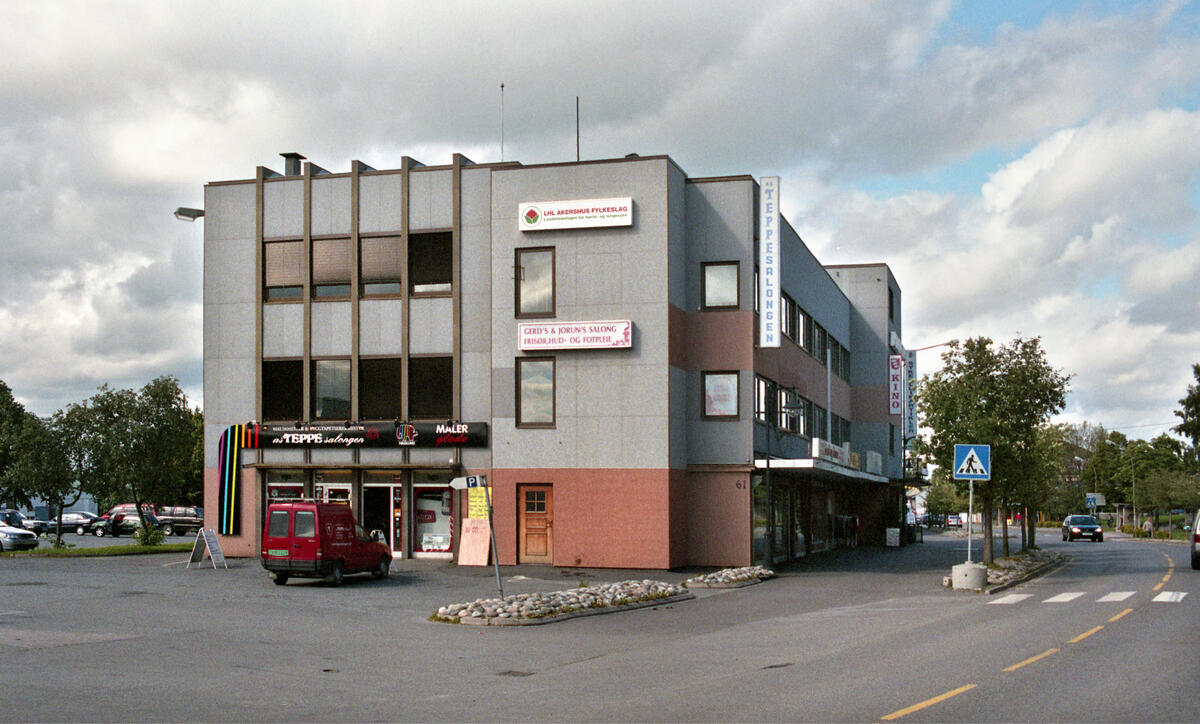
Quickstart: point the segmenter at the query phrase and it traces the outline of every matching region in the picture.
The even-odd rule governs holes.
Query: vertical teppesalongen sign
[[[761,347],[780,347],[780,248],[779,242],[781,216],[779,206],[780,179],[776,176],[760,178],[758,268],[758,279],[759,343]]]

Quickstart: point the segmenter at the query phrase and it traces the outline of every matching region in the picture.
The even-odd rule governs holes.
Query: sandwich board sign
[[[970,444],[956,444],[954,455],[954,469],[953,478],[961,480],[990,480],[990,445]]]
[[[215,569],[219,563],[226,568],[228,567],[215,532],[214,528],[202,528],[197,534],[187,567],[191,567],[192,563],[202,563],[205,553],[207,552]]]

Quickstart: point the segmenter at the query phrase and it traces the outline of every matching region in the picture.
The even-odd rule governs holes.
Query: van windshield
[[[287,537],[288,533],[288,511],[284,510],[271,511],[268,528],[268,536],[273,537]]]

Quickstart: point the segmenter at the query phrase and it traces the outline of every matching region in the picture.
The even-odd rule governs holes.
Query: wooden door
[[[518,485],[519,540],[518,563],[538,563],[553,564],[553,502],[552,487],[548,485]]]

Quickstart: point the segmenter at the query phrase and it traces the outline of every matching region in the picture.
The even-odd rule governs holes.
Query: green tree
[[[49,422],[28,413],[18,436],[19,450],[8,473],[22,485],[27,495],[44,501],[59,519],[55,544],[57,548],[62,545],[61,517],[62,509],[79,501],[81,493],[66,454],[64,440]]]
[[[196,435],[202,435],[201,413],[188,406],[186,398],[174,377],[159,377],[138,390],[111,390],[106,384],[89,400],[70,407],[64,414],[64,426],[75,432],[78,449],[72,456],[72,464],[85,490],[107,505],[123,502],[136,503],[144,530],[146,503],[187,503],[202,494],[202,472],[195,465]]]
[[[1173,414],[1181,418],[1181,423],[1172,429],[1186,437],[1190,442],[1190,449],[1187,455],[1189,469],[1193,472],[1200,472],[1200,363],[1193,364],[1193,374],[1197,384],[1188,385],[1186,396],[1178,401],[1182,408]]]
[[[1026,471],[1043,449],[1038,443],[1039,428],[1064,406],[1069,377],[1048,365],[1038,338],[1016,338],[1008,345],[994,347],[991,339],[981,337],[951,342],[942,356],[943,368],[924,378],[917,387],[917,403],[923,426],[932,431],[919,441],[919,449],[941,467],[951,469],[955,444],[975,443],[991,445],[991,480],[978,482],[975,489],[984,513],[984,564],[992,563],[992,513],[999,502],[1006,506],[1021,494],[1019,488]]]
[[[943,479],[937,479],[929,486],[925,503],[927,511],[933,515],[946,515],[959,512],[965,507],[954,485],[951,481]]]
[[[24,484],[18,476],[9,475],[8,472],[14,463],[20,448],[19,437],[25,423],[26,412],[23,406],[15,400],[10,389],[6,383],[0,380],[0,504],[27,507],[30,503],[28,493],[24,488]]]

